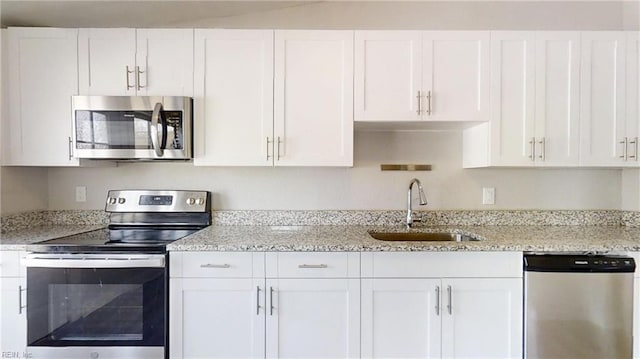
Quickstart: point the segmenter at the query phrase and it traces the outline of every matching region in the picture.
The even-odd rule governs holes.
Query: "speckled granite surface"
[[[585,225],[614,226],[625,225],[624,220],[640,223],[640,215],[634,216],[634,212],[626,212],[615,210],[592,210],[588,211],[570,210],[551,210],[547,211],[537,210],[435,210],[431,211],[414,211],[423,216],[423,224],[428,225],[551,225]],[[212,215],[213,223],[217,225],[299,226],[328,225],[400,225],[404,223],[406,212],[401,210],[377,211],[339,211],[214,211]]]
[[[476,237],[479,241],[451,242],[388,242],[376,240],[369,235],[368,231],[384,232],[389,231],[400,232],[407,231],[401,226],[211,226],[197,233],[168,245],[169,250],[178,251],[589,251],[600,252],[640,250],[640,228],[629,228],[621,226],[432,226],[413,229],[412,231],[442,231],[466,234]]]
[[[640,212],[607,210],[595,211],[423,211],[424,221],[417,231],[444,231],[464,233],[477,237],[481,241],[457,242],[386,242],[375,240],[368,235],[367,231],[404,231],[404,211],[213,211],[213,226],[169,245],[170,250],[188,251],[193,250],[216,251],[441,251],[474,250],[488,251],[501,250],[532,251],[640,251]],[[0,250],[26,250],[29,244],[101,228],[107,224],[108,216],[103,210],[89,211],[41,211],[3,217],[0,238]]]
[[[37,211],[21,213],[4,216],[0,219],[0,233],[4,233],[51,225],[71,225],[78,226],[85,225],[89,226],[98,225],[106,225],[108,222],[108,215],[105,211],[99,210],[59,210],[55,211]]]

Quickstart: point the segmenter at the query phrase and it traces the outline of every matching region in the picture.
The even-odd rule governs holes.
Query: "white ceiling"
[[[493,29],[528,30],[535,29],[558,30],[605,30],[636,29],[640,28],[640,0],[398,0],[309,0],[287,1],[257,0],[122,0],[118,1],[102,0],[0,0],[0,26],[69,27],[124,27],[147,28],[158,27],[167,28],[176,27],[279,28],[386,29]]]
[[[2,27],[13,26],[78,27],[181,27],[190,22],[205,18],[222,18],[276,10],[299,6],[312,5],[320,1],[162,1],[139,1],[135,0],[115,1],[98,0],[88,1],[55,1],[1,0],[0,5],[0,20]]]

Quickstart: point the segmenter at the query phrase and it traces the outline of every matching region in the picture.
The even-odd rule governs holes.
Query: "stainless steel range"
[[[27,276],[27,333],[28,351],[36,358],[109,358],[128,359],[168,357],[168,261],[166,245],[210,225],[211,219],[211,194],[205,191],[109,191],[106,202],[106,211],[111,214],[108,228],[52,240],[30,247],[31,253],[26,256]]]

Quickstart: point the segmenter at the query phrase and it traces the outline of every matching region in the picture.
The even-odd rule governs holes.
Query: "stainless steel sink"
[[[458,233],[444,232],[368,232],[374,239],[386,241],[453,241],[457,242],[464,241],[476,241],[480,239],[474,237]]]

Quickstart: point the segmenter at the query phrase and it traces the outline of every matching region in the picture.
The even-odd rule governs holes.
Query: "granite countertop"
[[[196,233],[168,245],[169,251],[591,251],[595,252],[628,251],[640,251],[640,228],[623,226],[570,225],[562,226],[492,225],[470,226],[427,226],[412,228],[411,232],[452,232],[470,235],[481,240],[475,241],[449,242],[392,242],[376,240],[369,235],[367,231],[388,232],[407,232],[406,227],[397,225],[376,226],[372,225],[318,225],[296,226],[236,225],[218,226],[208,227]],[[103,224],[88,225],[43,225],[2,233],[0,237],[0,250],[29,250],[29,245],[47,240],[104,228]]]
[[[388,242],[374,239],[366,232],[370,231],[387,232],[406,232],[404,226],[326,226],[212,226],[168,245],[169,251],[590,251],[599,252],[622,251],[640,251],[640,228],[620,226],[440,226],[417,227],[411,230],[418,232],[441,231],[461,233],[477,237],[480,241],[446,242]]]
[[[88,225],[53,225],[42,225],[6,232],[0,234],[0,250],[28,250],[28,245],[48,240],[86,232],[106,227],[102,224]]]

